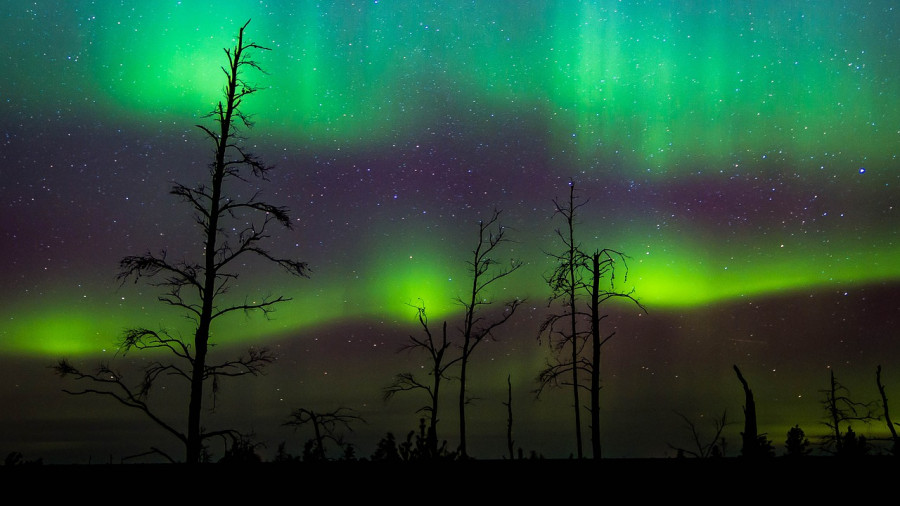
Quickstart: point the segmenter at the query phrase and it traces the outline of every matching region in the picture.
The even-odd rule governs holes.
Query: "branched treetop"
[[[318,413],[312,410],[305,408],[299,408],[293,411],[284,425],[298,428],[308,424],[316,425],[324,431],[322,435],[338,443],[338,436],[336,431],[340,426],[352,432],[351,423],[359,421],[366,422],[354,409],[342,407],[334,411],[323,413]]]
[[[501,244],[511,241],[506,237],[506,227],[499,224],[500,210],[494,210],[490,219],[479,221],[478,243],[472,252],[473,256],[467,264],[472,275],[472,287],[470,300],[466,301],[456,296],[456,300],[465,310],[465,318],[463,331],[465,342],[463,353],[469,355],[479,342],[492,335],[493,331],[508,321],[524,300],[517,299],[507,302],[500,317],[492,321],[486,321],[479,315],[478,308],[492,304],[491,300],[482,294],[490,285],[506,277],[522,267],[523,261],[512,259],[506,265],[492,257],[495,251]]]
[[[341,426],[352,433],[351,422],[366,422],[354,409],[342,407],[334,411],[323,413],[318,413],[312,410],[304,408],[299,408],[293,411],[285,425],[292,426],[296,429],[306,425],[313,425],[315,446],[313,455],[320,461],[325,461],[325,441],[330,440],[339,446],[343,446],[343,435],[338,432]]]
[[[708,458],[721,455],[722,448],[718,447],[721,440],[721,435],[726,426],[729,425],[725,410],[720,417],[713,419],[715,429],[712,437],[707,441],[703,439],[695,423],[682,413],[675,411],[675,414],[683,420],[687,429],[690,431],[692,443],[695,445],[696,451],[674,446],[669,443],[669,447],[679,452],[679,454],[688,455],[697,458]]]
[[[841,424],[856,421],[868,423],[878,418],[875,413],[876,407],[875,401],[864,402],[852,400],[849,389],[835,379],[834,372],[830,370],[830,389],[820,390],[825,395],[822,403],[826,413],[826,420],[822,423],[830,429],[830,433],[823,436],[825,446],[834,446],[839,454],[842,449],[842,440]]]
[[[575,212],[588,203],[586,202],[574,203],[579,198],[574,191],[574,183],[570,182],[570,188],[571,192],[568,204],[564,204],[557,199],[552,200],[555,209],[554,213],[562,216],[566,221],[568,230],[557,229],[556,233],[563,244],[565,250],[561,253],[544,253],[556,261],[556,266],[551,274],[545,277],[545,281],[551,289],[551,295],[548,301],[551,305],[554,301],[570,295],[571,291],[584,287],[580,271],[585,267],[584,260],[584,255],[579,255],[582,246],[574,240],[573,231],[575,223]]]
[[[861,402],[853,400],[850,396],[849,390],[842,384],[836,381],[831,382],[835,387],[831,390],[822,390],[826,395],[825,400],[823,404],[828,413],[837,413],[840,421],[869,421],[875,419],[874,410],[874,402]],[[828,421],[826,425],[833,428]]]
[[[234,116],[246,127],[251,128],[253,124],[249,116],[242,112],[240,108],[244,98],[258,91],[257,87],[247,82],[240,74],[244,67],[249,67],[262,73],[266,72],[245,52],[255,50],[269,51],[269,48],[250,42],[244,43],[244,31],[250,22],[249,19],[239,30],[238,39],[234,48],[224,48],[228,63],[228,67],[220,67],[225,76],[227,84],[223,91],[226,98],[225,105],[221,100],[209,114],[219,126],[219,132],[217,133],[202,125],[196,125],[204,131],[218,144],[225,142],[237,132]],[[246,160],[247,156],[229,163],[227,165],[236,165],[247,164],[253,169],[265,172],[266,168],[262,163],[258,165]],[[236,150],[239,155],[243,155],[244,151],[238,146],[231,144],[223,144]]]
[[[451,343],[448,341],[445,328],[440,341],[433,335],[428,324],[428,319],[424,305],[414,306],[417,311],[417,318],[426,337],[422,338],[409,335],[410,343],[401,347],[401,351],[419,348],[425,349],[429,354],[432,363],[439,364],[443,363],[444,356]],[[456,362],[457,358],[446,364],[447,367]],[[446,368],[442,368],[436,371],[442,375]],[[443,326],[446,327],[446,322]]]
[[[444,321],[442,334],[440,338],[435,337],[428,325],[428,320],[424,305],[415,306],[410,304],[411,307],[415,307],[417,311],[417,318],[424,333],[424,337],[409,336],[410,342],[401,347],[401,351],[420,349],[425,350],[429,357],[430,370],[428,374],[437,380],[438,386],[441,379],[447,379],[446,373],[449,368],[462,359],[458,356],[445,362],[445,354],[452,344],[447,335],[447,325]],[[384,400],[390,400],[396,393],[414,390],[425,390],[433,403],[436,394],[432,385],[420,381],[410,372],[395,374],[394,381],[382,391]],[[430,413],[433,409],[433,404],[424,406],[416,411]]]
[[[591,387],[580,382],[581,373],[594,374],[599,366],[586,356],[585,351],[590,345],[599,349],[614,336],[615,332],[600,337],[599,324],[608,316],[600,314],[600,305],[611,299],[628,299],[645,313],[646,309],[634,295],[634,289],[623,291],[617,288],[617,281],[628,282],[628,256],[617,250],[605,247],[588,254],[580,243],[575,240],[576,211],[588,203],[580,200],[571,181],[569,200],[563,203],[554,198],[555,213],[562,216],[566,222],[565,230],[557,229],[556,233],[563,244],[560,253],[545,253],[555,261],[554,271],[544,278],[552,290],[547,304],[561,303],[558,310],[548,315],[541,324],[538,334],[539,343],[546,338],[549,345],[558,356],[548,361],[538,377],[537,395],[541,394],[545,388],[565,386],[591,391]],[[567,358],[560,358],[566,348]]]
[[[216,131],[202,125],[197,125],[215,145],[215,159],[210,165],[211,186],[200,184],[192,187],[176,182],[169,192],[189,204],[209,248],[202,261],[170,260],[166,251],[126,257],[121,260],[118,278],[122,282],[152,277],[152,283],[168,290],[158,298],[161,302],[184,309],[197,320],[203,317],[204,301],[227,293],[230,283],[239,276],[228,269],[238,258],[251,254],[276,264],[292,275],[307,277],[309,271],[306,262],[276,256],[259,244],[269,237],[268,228],[275,223],[290,230],[291,221],[287,208],[262,201],[258,192],[245,199],[234,199],[226,195],[225,186],[229,179],[247,181],[243,171],[264,179],[270,168],[240,145],[237,123],[249,128],[253,124],[240,108],[244,98],[259,90],[241,76],[246,67],[262,71],[249,54],[254,50],[269,50],[263,46],[243,41],[246,24],[240,29],[235,47],[225,50],[229,66],[221,68],[227,79],[224,102],[220,101],[210,115],[220,127]],[[278,303],[290,300],[279,296],[217,308],[210,314],[211,320],[234,311],[259,311],[267,316]],[[222,227],[221,222],[227,218],[240,219],[245,223],[243,228]]]

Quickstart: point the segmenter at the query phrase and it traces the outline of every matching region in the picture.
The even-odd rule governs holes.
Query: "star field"
[[[253,152],[275,167],[270,179],[239,188],[291,209],[295,229],[275,233],[268,244],[279,254],[309,262],[312,278],[298,281],[262,264],[248,263],[233,291],[236,298],[283,294],[291,298],[271,319],[234,317],[214,334],[222,346],[271,345],[282,354],[269,376],[233,386],[239,399],[277,426],[295,405],[336,402],[363,409],[377,422],[370,437],[414,428],[417,418],[402,402],[383,406],[377,389],[417,358],[393,352],[416,327],[409,303],[424,301],[433,320],[458,318],[477,221],[498,209],[513,241],[502,254],[526,264],[492,294],[496,299],[527,298],[527,309],[474,366],[484,414],[505,398],[505,374],[512,373],[532,446],[565,456],[570,432],[564,399],[534,401],[528,394],[547,350],[537,345],[537,329],[546,313],[548,252],[559,248],[553,204],[574,181],[586,201],[575,233],[586,248],[611,247],[630,256],[627,282],[649,313],[613,306],[617,338],[606,357],[603,396],[630,420],[611,422],[612,455],[661,455],[666,443],[644,446],[643,418],[663,407],[715,411],[727,403],[735,421],[740,415],[740,390],[729,367],[737,361],[770,409],[773,442],[795,423],[817,424],[819,393],[831,366],[872,399],[875,363],[896,377],[899,351],[891,325],[900,317],[898,215],[900,144],[900,11],[890,2],[683,2],[665,1],[419,2],[415,8],[387,1],[284,2],[22,2],[0,7],[0,28],[9,36],[0,80],[2,123],[0,142],[0,235],[5,251],[0,271],[0,361],[5,367],[3,402],[23,398],[22,375],[71,413],[81,401],[57,395],[60,383],[43,366],[64,355],[89,363],[113,358],[121,329],[136,325],[190,331],[181,314],[157,302],[154,286],[116,283],[117,263],[122,257],[166,248],[171,256],[196,256],[202,242],[186,208],[167,193],[172,183],[202,182],[211,153],[199,128],[221,92],[222,49],[248,18],[250,38],[272,50],[256,55],[263,72],[247,77],[262,89],[246,102],[255,126],[243,132]],[[475,454],[503,430],[504,414],[484,415]],[[48,407],[29,405],[2,423],[48,418]],[[697,376],[696,360],[710,365]]]

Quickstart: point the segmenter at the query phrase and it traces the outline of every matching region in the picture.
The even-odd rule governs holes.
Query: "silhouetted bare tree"
[[[589,388],[590,403],[592,452],[593,458],[597,459],[601,457],[600,422],[600,369],[601,347],[614,337],[615,331],[603,337],[599,323],[609,315],[602,314],[602,306],[606,301],[616,298],[627,299],[643,311],[647,310],[632,296],[632,292],[621,292],[616,290],[615,283],[617,263],[619,264],[623,280],[627,280],[628,269],[625,254],[611,249],[601,249],[588,256],[579,252],[586,267],[586,278],[590,281],[586,288],[589,297],[587,313],[590,319],[591,358],[583,361],[583,365],[590,378]]]
[[[564,217],[566,224],[565,231],[557,229],[557,234],[564,246],[564,252],[550,255],[556,260],[556,266],[552,274],[545,279],[552,290],[549,305],[561,300],[564,304],[561,312],[549,315],[540,328],[540,336],[547,335],[548,341],[558,354],[568,353],[569,360],[560,360],[547,366],[539,375],[539,395],[548,385],[572,386],[577,458],[583,458],[583,446],[582,439],[579,370],[579,357],[585,344],[585,332],[577,330],[579,313],[576,306],[578,289],[582,286],[581,258],[578,254],[579,249],[574,237],[575,213],[585,203],[575,204],[576,196],[574,182],[569,182],[569,200],[564,205],[554,198],[555,212]],[[563,375],[570,375],[570,380],[563,379]]]
[[[189,205],[202,237],[202,257],[196,260],[174,260],[167,257],[166,250],[121,259],[119,277],[121,281],[151,279],[153,285],[165,288],[166,292],[158,298],[160,302],[182,310],[196,324],[192,338],[188,339],[163,331],[135,328],[126,331],[120,348],[126,353],[135,350],[163,350],[174,356],[172,362],[153,361],[146,367],[142,381],[135,387],[129,386],[122,375],[103,363],[95,373],[82,372],[65,359],[56,366],[58,374],[88,381],[95,386],[68,393],[105,395],[144,413],[185,445],[187,463],[200,462],[204,441],[217,436],[229,437],[234,445],[241,443],[243,436],[232,429],[208,431],[200,423],[207,382],[214,399],[222,377],[258,375],[273,358],[267,350],[251,349],[248,354],[216,364],[210,364],[208,355],[214,322],[231,313],[257,311],[267,316],[279,304],[290,299],[282,296],[247,298],[240,302],[229,299],[226,294],[238,275],[237,269],[247,256],[255,256],[278,265],[292,275],[307,276],[307,264],[295,260],[278,257],[262,246],[273,224],[291,228],[288,209],[262,201],[257,191],[246,192],[229,186],[248,182],[251,177],[265,179],[269,168],[242,146],[239,129],[253,126],[241,107],[245,99],[258,90],[243,78],[246,69],[261,70],[250,53],[267,49],[244,39],[245,24],[239,30],[234,47],[225,49],[228,65],[222,68],[225,79],[224,97],[210,114],[215,124],[213,128],[198,125],[215,147],[208,181],[191,187],[176,182],[170,192]],[[185,379],[191,387],[185,431],[158,416],[147,402],[152,386],[164,375]]]
[[[515,458],[514,450],[513,427],[512,391],[511,382],[511,377],[508,373],[507,380],[508,394],[507,401],[503,403],[507,409],[507,448],[510,460]]]
[[[707,458],[720,457],[724,456],[724,448],[725,440],[721,435],[726,426],[728,425],[726,413],[724,410],[720,417],[713,420],[714,428],[713,436],[707,440],[701,436],[699,430],[694,422],[682,413],[676,411],[676,413],[684,422],[691,434],[691,438],[696,450],[691,450],[681,447],[677,447],[670,444],[668,446],[677,451],[679,457],[690,456],[698,458]]]
[[[633,295],[633,291],[624,292],[616,288],[617,269],[623,280],[627,280],[628,268],[625,254],[605,247],[588,255],[574,239],[575,211],[584,204],[575,204],[576,197],[574,183],[570,183],[570,194],[568,204],[555,203],[556,211],[566,219],[567,231],[556,231],[566,247],[564,253],[553,256],[557,259],[557,267],[547,281],[553,291],[550,302],[564,300],[563,310],[548,317],[542,325],[540,331],[558,352],[555,363],[549,363],[539,376],[539,393],[548,385],[571,385],[573,389],[577,449],[579,458],[583,457],[579,397],[579,388],[588,389],[591,420],[591,438],[593,459],[601,458],[600,421],[600,365],[601,349],[615,334],[602,335],[600,324],[608,315],[603,314],[603,304],[611,299],[626,299],[645,312],[645,309]],[[586,307],[580,307],[580,297],[587,295]],[[583,374],[589,378],[586,386],[582,381]]]
[[[879,364],[876,369],[876,382],[882,401],[882,406],[883,414],[886,424],[891,435],[892,444],[891,451],[895,456],[900,456],[900,437],[899,437],[895,426],[900,426],[900,425],[892,421],[889,411],[889,406],[884,384],[882,382],[881,376],[882,368]]]
[[[465,408],[470,400],[467,396],[467,376],[469,360],[476,347],[487,338],[491,337],[493,332],[508,321],[522,302],[519,298],[506,303],[503,312],[498,316],[486,320],[479,309],[492,303],[486,293],[493,284],[520,268],[523,262],[512,260],[505,267],[493,257],[498,246],[509,240],[505,236],[506,229],[499,223],[500,211],[495,210],[489,220],[480,220],[477,244],[472,253],[472,259],[468,261],[469,271],[472,275],[472,284],[468,299],[457,298],[457,302],[461,304],[465,310],[461,351],[460,357],[459,396],[458,402],[460,443],[459,450],[461,459],[467,457]]]
[[[842,433],[842,425],[858,421],[868,423],[876,418],[873,412],[873,402],[861,402],[852,400],[848,389],[835,379],[834,372],[830,369],[830,380],[829,389],[822,391],[826,396],[822,402],[826,412],[826,419],[824,423],[829,429],[829,434],[823,437],[823,446],[839,457],[854,452],[858,449],[856,435],[848,424],[847,440]],[[849,440],[854,448],[845,448],[845,445]]]
[[[447,321],[443,323],[442,332],[439,338],[435,337],[429,327],[424,305],[416,306],[417,312],[417,318],[425,335],[424,337],[416,337],[411,335],[409,344],[405,345],[401,350],[424,350],[428,356],[428,373],[431,379],[423,382],[409,372],[401,373],[396,375],[393,382],[384,390],[384,397],[387,401],[399,392],[422,390],[427,394],[429,402],[417,411],[429,414],[429,425],[425,436],[426,446],[424,458],[435,458],[439,456],[437,429],[440,394],[440,389],[443,380],[447,379],[447,372],[450,367],[460,360],[460,356],[450,360],[445,354],[452,344],[447,335]]]
[[[299,408],[293,411],[285,425],[297,428],[307,425],[312,425],[314,434],[312,453],[313,460],[322,461],[326,460],[325,441],[330,440],[341,448],[345,447],[342,434],[337,430],[342,427],[352,432],[351,422],[366,421],[350,408],[341,407],[334,411],[324,413],[320,413],[304,408]]]
[[[768,439],[766,434],[758,434],[758,429],[756,407],[754,397],[752,391],[737,365],[733,365],[733,369],[742,385],[745,395],[744,418],[745,416],[744,431],[741,433],[742,437],[742,456],[747,458],[774,457],[774,447]]]

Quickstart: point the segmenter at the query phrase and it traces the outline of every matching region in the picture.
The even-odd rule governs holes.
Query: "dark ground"
[[[851,494],[863,499],[879,477],[898,476],[900,459],[889,457],[842,459],[827,457],[808,457],[799,459],[781,458],[753,461],[734,458],[714,459],[605,459],[601,461],[542,460],[415,463],[331,462],[323,464],[296,464],[204,465],[192,468],[181,465],[149,464],[34,466],[0,467],[0,482],[6,491],[33,484],[36,492],[68,491],[76,497],[93,492],[114,500],[130,495],[141,499],[173,498],[172,494],[200,495],[211,501],[253,497],[255,502],[351,502],[430,503],[446,504],[448,500],[496,498],[532,504],[543,500],[564,501],[566,491],[574,491],[579,497],[620,498],[630,502],[651,498],[708,502],[731,502],[757,499],[830,497],[834,494]],[[887,490],[895,490],[890,480]]]

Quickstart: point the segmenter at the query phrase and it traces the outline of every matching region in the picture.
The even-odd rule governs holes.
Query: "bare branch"
[[[205,370],[205,377],[209,378],[215,376],[234,377],[248,375],[258,376],[264,374],[264,368],[268,365],[275,361],[276,358],[268,348],[253,348],[251,347],[246,354],[220,364],[207,366]]]
[[[391,399],[395,394],[416,389],[424,389],[430,394],[431,391],[429,387],[417,381],[412,373],[398,373],[391,384],[384,388],[383,393],[383,399],[387,401]]]
[[[145,349],[162,348],[168,349],[174,354],[179,357],[192,361],[193,359],[188,347],[182,340],[163,334],[144,328],[132,328],[126,330],[122,338],[121,345],[125,353],[133,349],[141,350]]]
[[[713,421],[714,425],[714,434],[708,441],[704,440],[694,422],[682,413],[675,411],[675,414],[681,418],[690,432],[692,441],[696,447],[696,451],[686,449],[668,444],[670,448],[677,450],[681,453],[697,458],[707,458],[721,456],[722,449],[720,445],[721,435],[724,429],[728,425],[726,413],[724,410],[721,416]]]
[[[365,421],[354,409],[343,407],[337,408],[337,410],[325,413],[317,413],[311,410],[304,408],[298,408],[291,413],[289,420],[282,424],[288,426],[299,427],[312,422],[317,422],[323,426],[333,429],[339,425],[342,426],[348,430],[352,431],[351,423],[357,421]]]
[[[80,395],[93,394],[111,397],[123,405],[141,411],[158,425],[183,442],[187,443],[187,437],[157,416],[142,399],[140,392],[145,392],[148,388],[142,383],[140,391],[136,394],[124,383],[121,375],[111,369],[105,364],[101,364],[96,373],[85,373],[76,368],[67,359],[61,359],[54,368],[55,372],[61,377],[72,376],[76,381],[85,380],[104,386],[100,388],[86,388],[78,391],[62,390],[71,395]]]
[[[212,314],[211,319],[212,320],[229,313],[236,311],[242,311],[246,313],[254,311],[261,311],[265,317],[269,318],[270,314],[275,310],[274,306],[280,303],[292,300],[282,296],[278,296],[272,299],[264,298],[261,302],[255,303],[247,302],[230,306],[222,309]]]
[[[170,463],[173,464],[177,463],[177,461],[165,452],[155,447],[151,447],[150,451],[143,452],[138,454],[132,455],[122,458],[122,462],[130,460],[139,458],[150,455],[159,455],[165,459]]]
[[[191,265],[184,264],[180,265],[169,263],[166,259],[166,252],[164,249],[158,258],[149,252],[139,256],[126,256],[120,262],[120,271],[116,278],[123,282],[130,278],[134,278],[135,283],[142,277],[153,277],[162,273],[170,274],[161,284],[175,287],[179,289],[184,286],[193,286],[202,292],[203,286],[200,281],[197,268]]]
[[[323,413],[318,413],[305,408],[299,408],[292,412],[289,419],[282,425],[292,426],[296,429],[306,425],[312,425],[315,436],[315,455],[320,460],[325,460],[324,441],[329,440],[339,445],[343,445],[343,436],[337,432],[340,427],[352,432],[351,423],[359,421],[366,422],[363,418],[350,408],[341,407],[334,411]]]
[[[833,369],[830,373],[830,388],[819,391],[825,395],[822,402],[826,415],[826,420],[822,423],[829,428],[829,433],[822,437],[822,446],[827,450],[841,456],[844,452],[842,425],[848,424],[848,432],[852,430],[852,422],[862,422],[867,424],[879,418],[875,415],[876,401],[863,402],[854,400],[850,396],[850,392],[844,385],[837,381]]]

